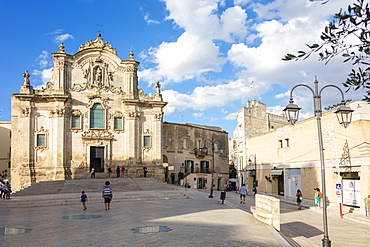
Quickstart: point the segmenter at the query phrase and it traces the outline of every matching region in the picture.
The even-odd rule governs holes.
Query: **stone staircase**
[[[85,191],[89,198],[89,203],[100,202],[102,201],[101,193],[106,181],[110,181],[114,196],[112,200],[117,201],[150,200],[188,199],[189,197],[183,193],[183,188],[178,186],[173,185],[151,178],[119,178],[121,179],[113,178],[109,179],[90,179],[74,180],[52,181],[46,181],[38,183],[11,195],[12,199],[8,200],[0,200],[0,207],[34,207],[43,206],[70,205],[80,203],[81,191]]]

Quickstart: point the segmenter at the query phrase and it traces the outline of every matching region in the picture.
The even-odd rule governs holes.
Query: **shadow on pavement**
[[[293,221],[295,222],[284,223],[286,224],[281,224],[282,232],[287,235],[291,238],[302,236],[306,238],[310,238],[318,235],[322,235],[324,233],[320,229],[299,221]],[[288,230],[288,232],[285,231]]]

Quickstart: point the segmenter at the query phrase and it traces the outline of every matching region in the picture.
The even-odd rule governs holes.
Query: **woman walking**
[[[297,200],[298,210],[301,210],[301,203],[303,198],[302,197],[302,193],[300,189],[298,189],[296,194]]]

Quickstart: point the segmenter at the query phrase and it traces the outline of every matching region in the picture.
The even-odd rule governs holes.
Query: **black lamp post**
[[[223,152],[223,148],[221,146],[221,141],[217,140],[216,140],[212,138],[212,140],[206,139],[204,142],[203,152],[206,154],[208,153],[208,149],[205,145],[208,140],[211,144],[212,148],[212,163],[211,178],[212,176],[211,182],[211,186],[209,198],[213,198],[213,193],[214,175],[214,159],[215,147],[215,143],[218,142],[220,143],[220,146],[219,151],[221,155]]]
[[[353,110],[349,107],[345,106],[346,101],[345,101],[343,92],[338,86],[334,85],[327,85],[319,90],[318,87],[318,82],[316,78],[314,83],[315,87],[314,89],[304,84],[299,84],[293,87],[290,93],[290,99],[289,103],[285,109],[283,110],[286,114],[287,119],[292,125],[297,122],[300,108],[296,105],[292,103],[294,103],[292,96],[293,90],[298,87],[302,86],[306,87],[312,91],[314,102],[314,112],[317,119],[318,136],[319,140],[319,145],[321,168],[322,191],[323,195],[323,217],[324,237],[322,240],[322,246],[327,247],[331,247],[331,242],[328,235],[327,212],[326,190],[325,171],[324,157],[322,132],[321,125],[322,108],[321,99],[321,94],[323,90],[328,87],[332,87],[336,88],[341,92],[342,98],[341,105],[335,112],[337,115],[338,120],[341,125],[346,128],[350,124]]]
[[[254,187],[256,187],[257,189],[258,185],[257,175],[256,160],[256,154],[252,155],[250,155],[249,158],[248,162],[251,163],[252,163],[251,157],[255,158],[254,159],[254,168],[255,172]]]

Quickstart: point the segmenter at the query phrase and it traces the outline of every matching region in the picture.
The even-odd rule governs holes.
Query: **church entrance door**
[[[92,167],[93,169],[94,167],[95,172],[104,172],[104,147],[90,147],[90,171]]]

